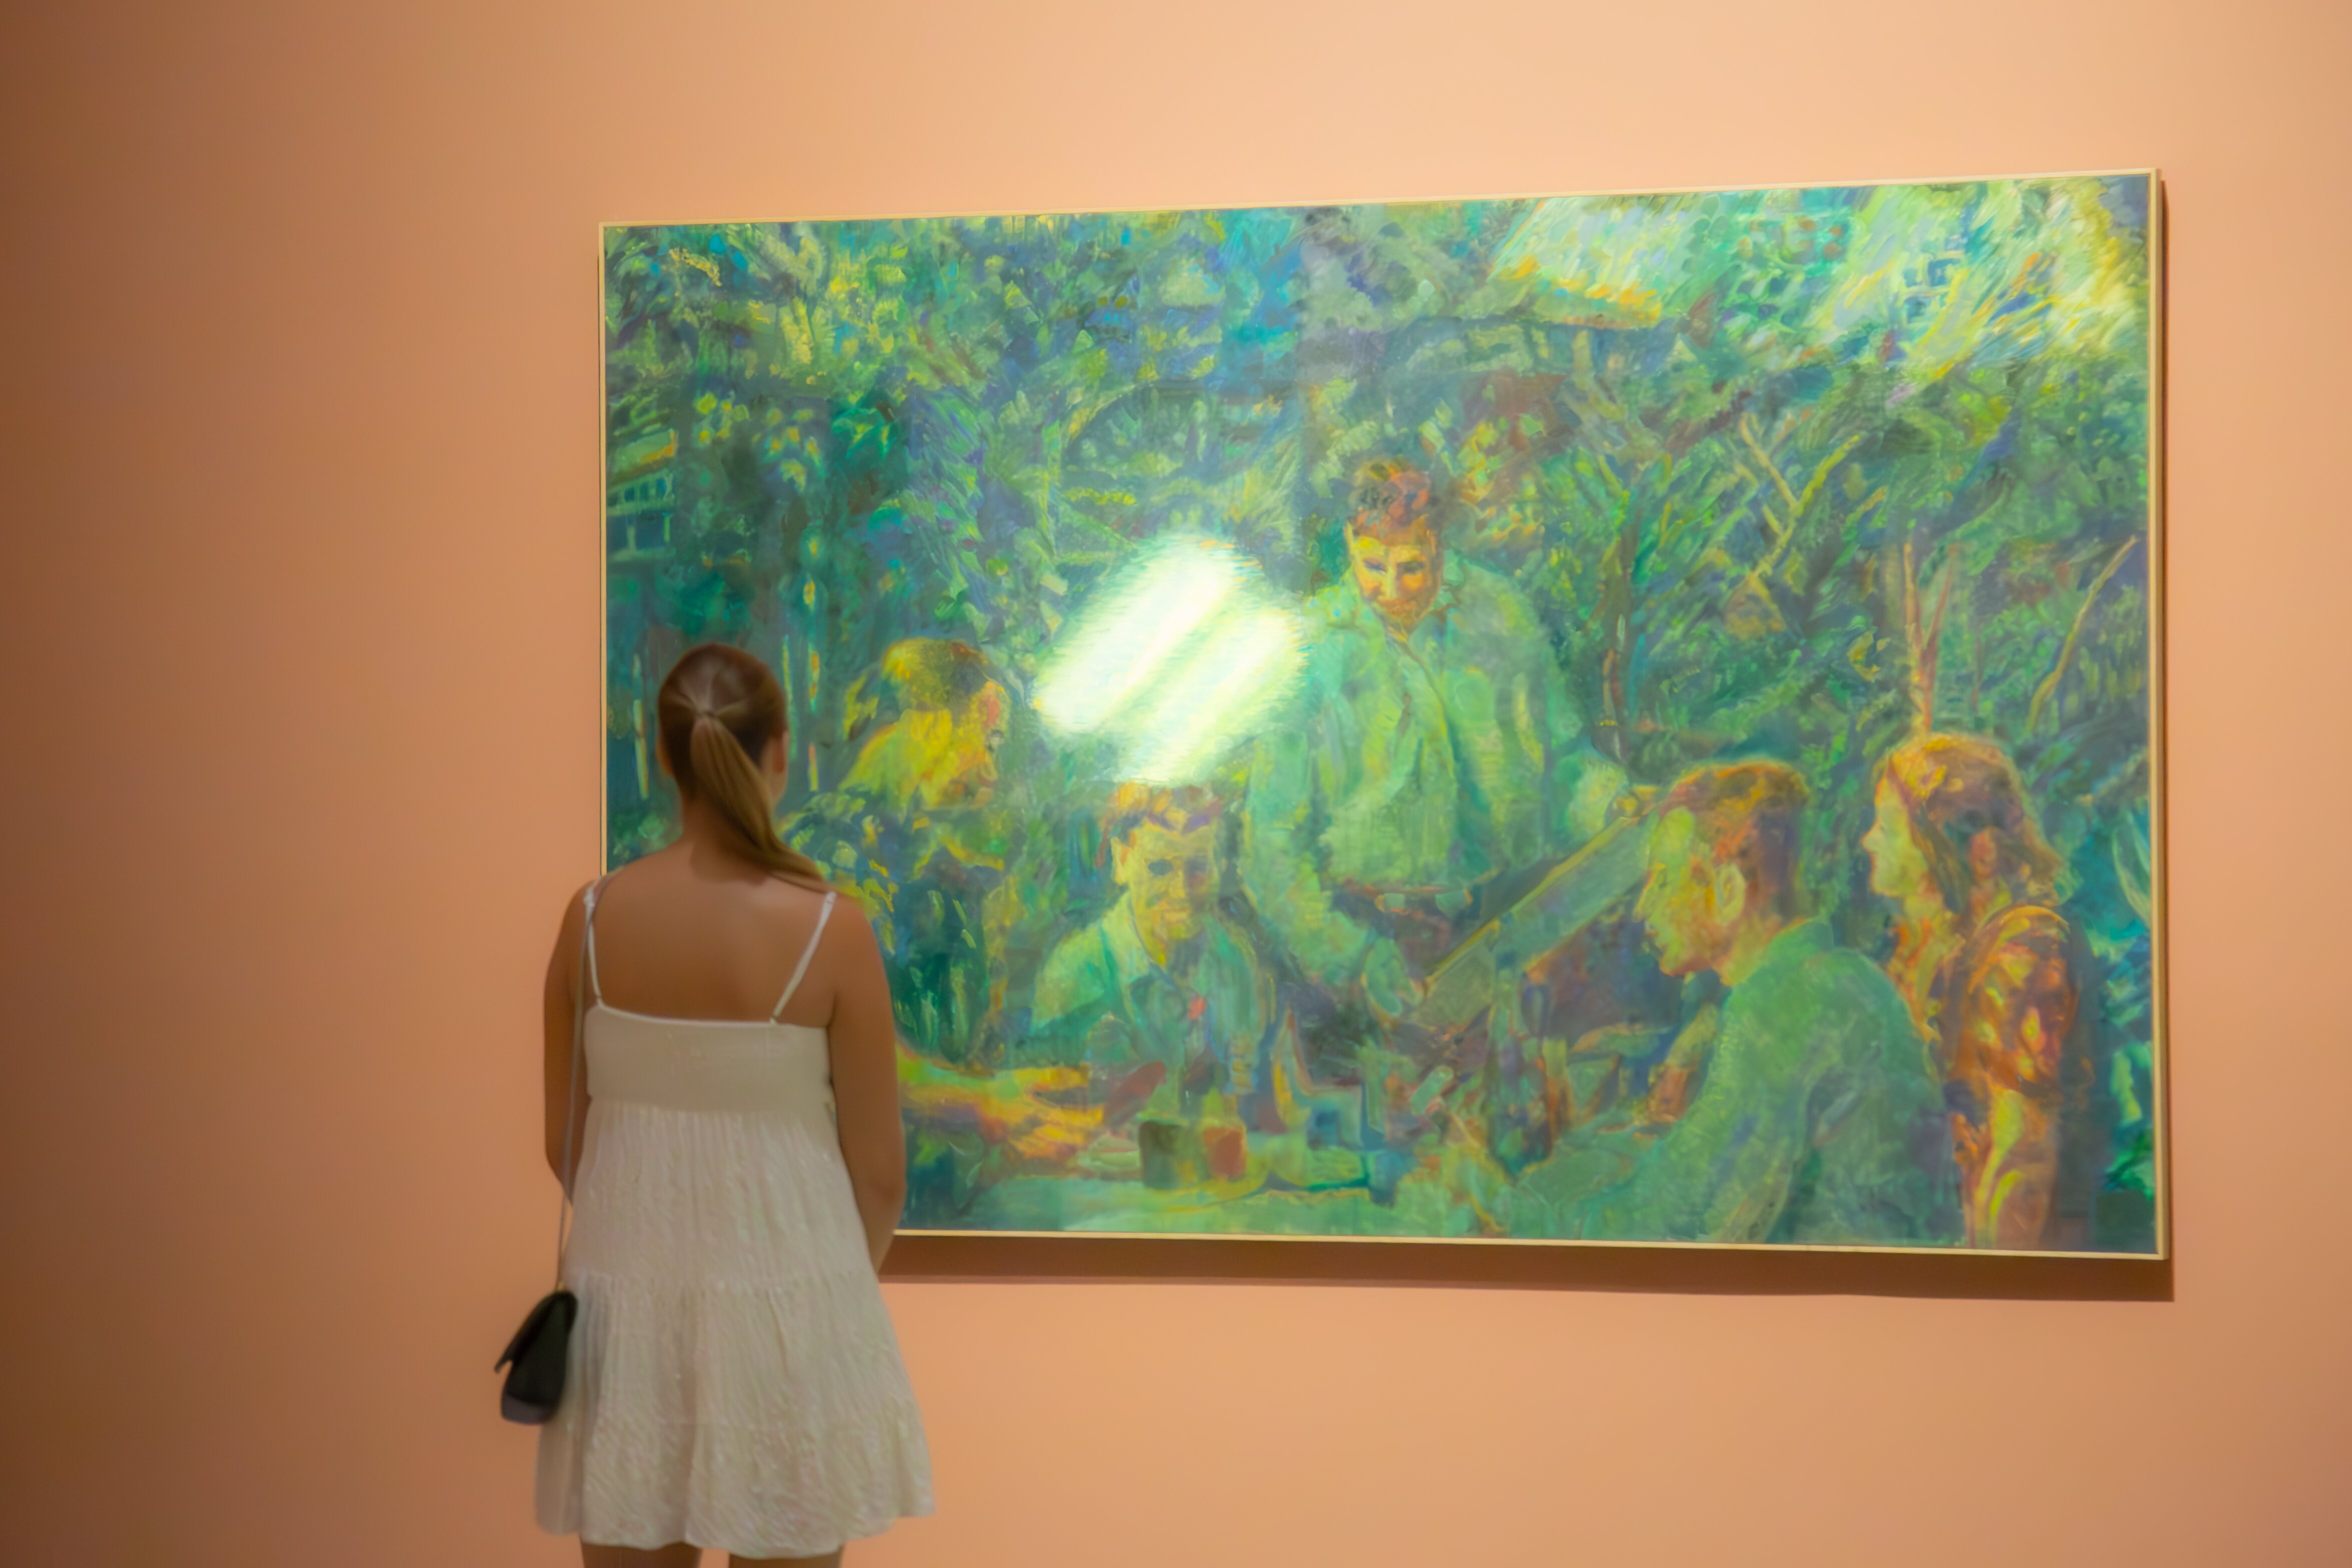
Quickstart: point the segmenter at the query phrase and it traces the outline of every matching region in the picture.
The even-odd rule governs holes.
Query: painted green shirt
[[[1053,1063],[1089,1061],[1110,1068],[1161,1060],[1176,1079],[1191,1060],[1206,1053],[1217,1062],[1230,1089],[1236,1056],[1252,1075],[1273,1013],[1267,980],[1243,934],[1214,915],[1172,967],[1161,967],[1147,951],[1125,896],[1100,919],[1056,945],[1039,975],[1024,1055],[1029,1061]]]
[[[1717,1040],[1703,1087],[1688,1110],[1643,1157],[1628,1180],[1590,1200],[1568,1232],[1591,1238],[1810,1243],[1822,1245],[1949,1244],[1959,1235],[1957,1193],[1938,1090],[1907,1009],[1887,976],[1860,954],[1834,945],[1825,923],[1811,920],[1788,928],[1765,951],[1758,966],[1724,1001]]]
[[[1574,849],[1598,827],[1622,777],[1582,743],[1583,727],[1541,625],[1523,594],[1499,574],[1448,555],[1438,601],[1407,637],[1398,639],[1349,581],[1322,590],[1306,607],[1311,647],[1301,713],[1261,739],[1253,754],[1243,839],[1242,876],[1254,901],[1308,973],[1328,984],[1343,984],[1360,970],[1372,935],[1332,906],[1335,883],[1462,897],[1494,873],[1522,868]]]

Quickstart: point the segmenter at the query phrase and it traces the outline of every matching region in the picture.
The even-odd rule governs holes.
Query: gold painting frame
[[[2153,1142],[2153,1246],[2128,1252],[1985,1247],[1952,1248],[1985,1256],[2163,1260],[2171,1254],[2168,1035],[2168,820],[2164,587],[2166,551],[2165,445],[2166,218],[2163,181],[2151,168],[1925,180],[1819,180],[1790,184],[1527,193],[1501,196],[1382,199],[1283,204],[1286,207],[1363,206],[1790,192],[2096,178],[2146,180],[2147,390],[2146,472],[2147,779],[2149,896],[2149,1122]],[[1025,1238],[1074,1237],[1103,1239],[1291,1241],[1465,1246],[1627,1247],[1737,1250],[1916,1253],[1924,1247],[1784,1242],[1535,1237],[1333,1235],[1261,1232],[916,1227],[902,1233],[916,1236]],[[605,453],[608,479],[599,556],[601,662],[610,668],[611,605],[608,546],[613,523],[607,354],[599,331],[600,450]],[[1138,208],[1045,212],[858,214],[774,220],[792,224],[1070,216],[1104,218],[1159,211]],[[611,866],[610,769],[600,789],[600,862]],[[653,226],[618,223],[599,226],[600,300],[611,232]]]

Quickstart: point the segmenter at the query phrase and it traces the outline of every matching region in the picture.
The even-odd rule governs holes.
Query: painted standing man
[[[1862,954],[1836,946],[1824,922],[1803,917],[1796,873],[1801,815],[1809,793],[1801,774],[1779,763],[1748,762],[1699,770],[1678,781],[1661,802],[1637,908],[1665,972],[1684,976],[1711,970],[1727,987],[1711,1058],[1692,1102],[1621,1184],[1571,1209],[1561,1230],[1591,1238],[1835,1245],[1949,1244],[1959,1237],[1958,1198],[1938,1093],[1924,1045],[1895,985]]]
[[[1571,852],[1604,823],[1625,779],[1591,750],[1543,627],[1525,595],[1506,578],[1446,549],[1444,511],[1426,471],[1401,460],[1381,459],[1360,468],[1346,534],[1349,577],[1314,596],[1306,609],[1310,647],[1305,710],[1255,747],[1245,807],[1241,873],[1253,902],[1309,984],[1308,1009],[1391,1021],[1411,1009],[1430,970],[1476,924],[1480,897],[1498,879]],[[1338,1073],[1377,1072],[1381,1047],[1369,1045],[1364,1063],[1327,1063]]]

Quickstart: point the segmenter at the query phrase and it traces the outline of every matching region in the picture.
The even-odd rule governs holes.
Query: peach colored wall
[[[2336,0],[1613,5],[903,0],[891,4],[90,3],[9,6],[1,27],[5,762],[0,831],[0,1560],[12,1563],[554,1564],[568,1554],[530,1524],[530,1436],[495,1420],[490,1355],[543,1279],[553,1192],[537,1159],[534,1016],[542,942],[596,851],[596,223],[621,218],[1209,204],[2162,165],[2171,190],[2172,998],[2177,1262],[2168,1268],[1622,1253],[908,1247],[890,1297],[936,1440],[940,1514],[857,1554],[868,1565],[1538,1563],[2314,1563],[2352,1562],[2352,1212],[2343,1188],[2352,1061],[2342,995],[2347,835],[2314,825],[2345,800],[2352,536],[2345,510],[2352,34]],[[1095,1277],[950,1281],[975,1268]]]

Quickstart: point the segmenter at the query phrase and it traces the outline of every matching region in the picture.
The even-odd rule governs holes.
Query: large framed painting
[[[2153,1255],[2164,1252],[2158,486],[2160,184],[2142,174],[1244,209],[611,226],[603,232],[607,862],[664,843],[677,817],[647,728],[658,679],[686,647],[718,638],[770,661],[788,694],[793,774],[779,825],[875,922],[894,984],[909,1166],[908,1225],[919,1230],[1664,1243]]]

